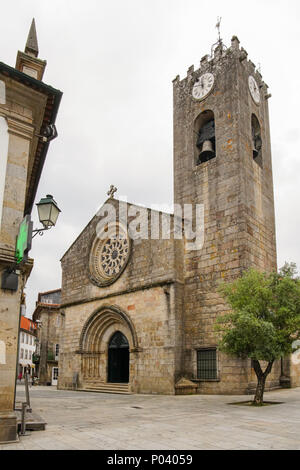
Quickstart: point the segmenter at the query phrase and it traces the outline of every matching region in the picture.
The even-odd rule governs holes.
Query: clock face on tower
[[[256,81],[253,76],[250,75],[248,80],[249,88],[251,95],[255,103],[258,104],[260,103],[260,97],[259,88]]]
[[[201,75],[195,83],[192,90],[192,95],[195,99],[200,100],[205,99],[212,89],[214,84],[214,75],[211,73],[206,73],[202,75]]]

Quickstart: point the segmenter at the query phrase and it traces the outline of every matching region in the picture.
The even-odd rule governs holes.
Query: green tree
[[[252,269],[245,271],[242,277],[230,283],[222,284],[219,290],[231,308],[231,312],[218,318],[216,328],[220,335],[219,349],[230,355],[242,358],[251,358],[254,370],[257,377],[257,386],[253,404],[262,405],[266,379],[271,372],[274,361],[292,353],[300,347],[295,345],[296,340],[300,339],[300,280],[296,275],[296,264],[286,264],[278,272],[265,273]],[[267,365],[264,371],[261,366],[260,361],[266,361]]]

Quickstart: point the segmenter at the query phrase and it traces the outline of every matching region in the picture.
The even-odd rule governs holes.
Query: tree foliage
[[[269,373],[275,360],[288,355],[294,351],[295,340],[300,339],[300,281],[296,274],[296,265],[286,263],[278,273],[265,273],[252,269],[246,271],[242,277],[230,283],[221,285],[219,290],[231,308],[231,312],[218,318],[216,328],[220,333],[219,349],[227,354],[243,358],[247,357],[255,361],[254,368],[259,380],[265,373],[264,380]],[[261,369],[258,361],[267,361],[268,365],[264,373]]]

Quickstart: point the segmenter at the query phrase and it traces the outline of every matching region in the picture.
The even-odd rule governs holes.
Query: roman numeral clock
[[[203,73],[205,74],[201,75],[195,83],[192,90],[192,95],[195,99],[200,100],[204,100],[212,90],[214,83],[214,75],[211,73]]]

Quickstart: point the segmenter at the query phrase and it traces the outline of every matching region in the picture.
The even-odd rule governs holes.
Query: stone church
[[[195,393],[236,394],[252,392],[257,381],[250,360],[240,360],[226,356],[218,351],[214,325],[216,317],[229,309],[216,291],[220,282],[233,280],[250,266],[269,271],[276,269],[276,252],[274,206],[268,103],[270,95],[261,75],[234,36],[228,49],[219,39],[211,55],[202,57],[199,69],[189,68],[185,78],[176,77],[173,82],[174,110],[174,204],[180,207],[187,205],[203,207],[203,243],[196,249],[189,249],[184,226],[179,238],[175,217],[171,215],[169,237],[153,237],[150,228],[154,215],[161,225],[167,214],[116,200],[112,191],[105,205],[115,210],[98,212],[62,257],[62,309],[64,321],[61,332],[58,388],[139,393],[174,394]],[[275,363],[266,388],[278,387],[284,375],[291,386],[300,385],[299,375],[288,360]],[[147,228],[143,237],[131,237],[128,228],[134,219],[133,213],[139,214]]]

